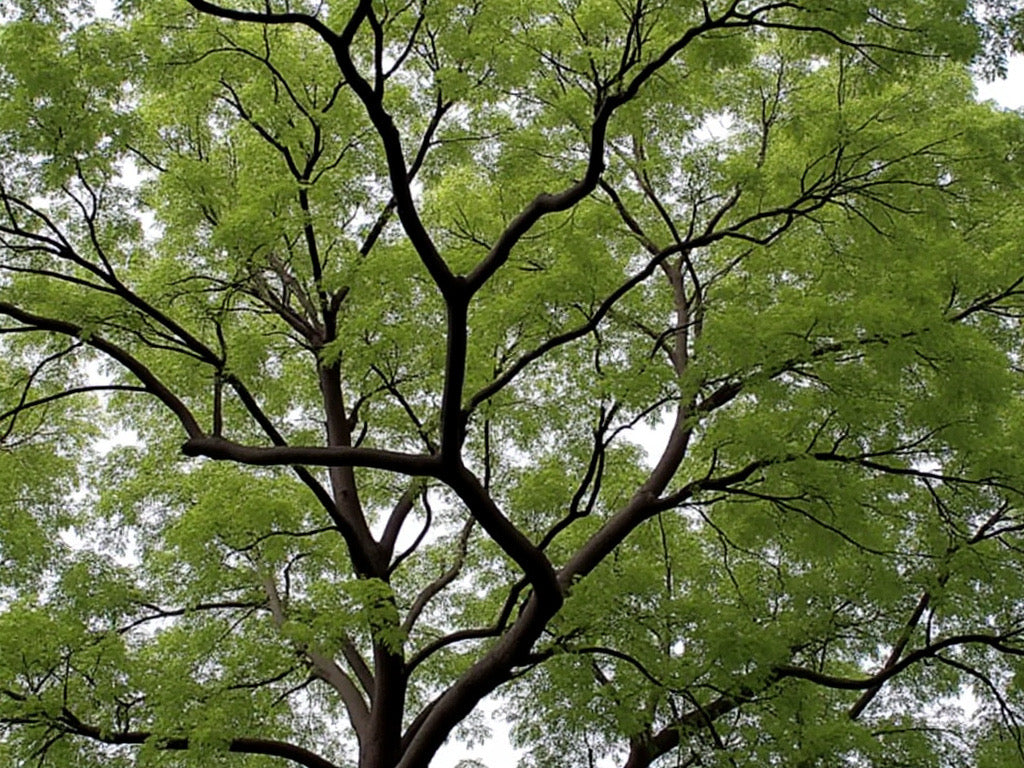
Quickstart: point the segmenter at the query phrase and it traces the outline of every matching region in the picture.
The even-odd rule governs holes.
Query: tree
[[[971,9],[954,0],[729,2],[289,2],[123,1],[113,18],[52,0],[8,5],[0,32],[0,287],[2,520],[0,527],[0,757],[17,766],[197,765],[410,768],[426,767],[446,739],[477,735],[481,700],[498,696],[532,765],[844,765],[1020,765],[1024,626],[1021,333],[1024,287],[1021,116],[974,103],[968,65],[984,47],[993,70],[1020,19],[1006,3]],[[967,690],[979,701],[973,718],[944,713]],[[635,435],[646,428],[660,446],[648,455]]]

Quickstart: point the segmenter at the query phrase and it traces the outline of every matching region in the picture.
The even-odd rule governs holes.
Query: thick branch
[[[339,36],[329,32],[320,34],[330,44],[342,74],[362,103],[382,143],[389,174],[389,180],[398,215],[407,236],[437,286],[446,297],[456,291],[457,285],[452,272],[441,257],[420,218],[414,200],[400,134],[392,117],[384,107],[382,89],[377,89],[367,81],[357,69],[351,54],[351,47],[359,27],[368,20],[372,12],[372,0],[359,0],[347,25]]]
[[[440,470],[440,464],[436,457],[361,447],[283,446],[258,447],[242,445],[220,437],[203,435],[200,430],[198,435],[186,441],[182,447],[182,452],[188,456],[233,461],[244,464],[265,466],[284,465],[338,466],[375,468],[413,476],[437,476]]]
[[[204,14],[236,21],[249,22],[272,25],[281,25],[296,24],[304,26],[315,32],[329,44],[336,40],[336,35],[328,26],[315,17],[306,14],[293,12],[277,13],[270,13],[246,11],[224,7],[201,0],[187,0],[192,7]]]
[[[228,751],[234,753],[277,757],[307,768],[339,768],[338,766],[310,750],[287,742],[270,739],[247,737],[237,737],[228,740]],[[96,727],[83,723],[66,711],[62,719],[62,726],[67,733],[85,737],[103,743],[113,745],[141,745],[154,739],[159,749],[175,751],[190,749],[190,742],[188,738],[166,738],[155,737],[151,732],[139,731],[108,732]]]
[[[463,466],[454,476],[446,478],[450,486],[460,497],[487,533],[520,568],[535,590],[534,595],[545,607],[557,609],[561,605],[563,594],[554,570],[547,556],[531,542],[501,511],[476,477]]]
[[[352,532],[349,548],[354,563],[362,575],[381,577],[386,573],[387,559],[383,557],[366,521],[352,464],[330,464],[329,474],[337,513]],[[325,416],[328,447],[337,450],[352,450],[351,432],[342,392],[340,372],[337,365],[319,367],[319,378]]]

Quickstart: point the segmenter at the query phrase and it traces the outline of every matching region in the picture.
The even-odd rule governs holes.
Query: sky
[[[978,83],[978,98],[983,101],[993,99],[1005,108],[1014,109],[1024,108],[1024,56],[1015,56],[1009,61],[1007,79],[988,83],[982,81]]]

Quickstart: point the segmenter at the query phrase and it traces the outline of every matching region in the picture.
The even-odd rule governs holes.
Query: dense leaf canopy
[[[998,74],[1022,24],[1016,5],[955,0],[407,0],[224,0],[124,0],[109,14],[79,2],[0,2],[0,762],[7,765],[426,768],[446,739],[485,738],[480,702],[494,696],[529,766],[1021,766],[1024,707],[1024,387],[1020,366],[1024,298],[1024,119],[975,101],[970,66]]]

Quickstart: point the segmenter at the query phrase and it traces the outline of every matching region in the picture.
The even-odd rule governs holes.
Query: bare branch
[[[269,447],[246,446],[221,438],[205,435],[201,433],[182,444],[182,451],[186,456],[226,460],[258,466],[291,465],[302,465],[336,467],[364,467],[381,469],[412,476],[437,476],[442,469],[437,457],[361,447],[299,446],[282,445]]]

